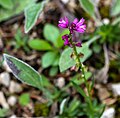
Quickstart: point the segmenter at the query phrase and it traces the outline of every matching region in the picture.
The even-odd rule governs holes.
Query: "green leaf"
[[[60,58],[59,65],[61,73],[62,72],[71,67],[75,65],[76,64],[73,58],[71,58],[71,53],[72,55],[73,49],[72,48],[68,48],[64,50]],[[83,53],[84,55],[84,57],[80,59],[82,63],[83,62],[85,61],[92,55],[92,51],[89,49],[89,45],[86,43],[84,43],[81,48],[78,48],[77,46],[77,52],[79,53]]]
[[[40,3],[33,4],[29,6],[25,9],[25,33],[28,33],[32,28],[35,24],[39,15],[42,11],[44,6],[44,2],[40,2]]]
[[[52,65],[54,62],[57,56],[57,53],[52,51],[45,53],[42,57],[42,67],[45,68],[46,68]]]
[[[57,27],[51,24],[46,24],[43,31],[44,35],[44,36],[47,40],[51,42],[55,45],[56,45],[56,42],[59,35],[60,35],[59,30]]]
[[[67,29],[68,30],[64,30],[59,36],[55,42],[55,46],[58,48],[60,48],[64,45],[64,41],[62,40],[62,36],[66,34],[69,34],[69,30]]]
[[[24,11],[24,8],[29,5],[30,2],[35,2],[35,0],[30,0],[32,1],[28,0],[25,0],[24,2],[21,0],[12,0],[13,8],[11,9],[5,9],[1,7],[0,8],[0,22],[5,20],[9,18],[19,14]],[[7,0],[1,0],[5,2]]]
[[[27,106],[25,105],[29,104],[30,100],[30,95],[27,93],[22,94],[19,98],[19,103],[23,106]]]
[[[12,9],[13,7],[13,5],[12,0],[0,0],[0,5],[3,5],[1,6],[7,9]]]
[[[65,49],[61,55],[59,63],[59,67],[61,72],[62,72],[75,65],[76,64],[73,58],[71,58],[71,53],[72,55],[73,49],[72,48],[68,48],[66,49]],[[83,53],[84,55],[84,57],[79,59],[81,60],[79,61],[83,62],[87,60],[92,54],[91,48],[90,50],[89,48],[90,44],[94,42],[95,41],[101,37],[99,36],[95,35],[97,36],[95,36],[90,40],[87,42],[83,44],[82,43],[82,47],[77,47],[77,52],[79,53]]]
[[[60,113],[58,114],[62,114],[64,111],[66,105],[68,101],[68,98],[67,98],[63,99],[63,100],[60,105]]]
[[[74,112],[79,109],[80,103],[81,105],[80,101],[75,98],[74,98],[69,105],[69,110],[68,110],[70,113]]]
[[[30,40],[28,43],[31,48],[37,50],[41,51],[52,50],[53,48],[52,47],[47,41],[38,39],[32,39],[34,40]]]
[[[59,64],[60,55],[58,54],[55,59],[52,65],[53,66],[58,66]]]
[[[80,74],[75,75],[74,77],[72,77],[71,81],[72,81],[78,85],[80,85],[84,83],[84,81],[85,83],[84,78],[82,78]],[[85,72],[86,81],[87,80],[92,76],[92,73],[90,72]]]
[[[57,75],[58,71],[58,67],[56,65],[55,67],[51,67],[49,73],[50,76],[54,76]]]
[[[71,81],[75,89],[87,100],[88,100],[88,97],[85,93],[77,84],[72,81]]]
[[[116,0],[115,4],[112,6],[111,11],[111,16],[115,16],[119,14],[120,14],[120,0]]]
[[[13,74],[16,78],[24,83],[25,83],[34,87],[36,87],[40,89],[41,89],[41,81],[42,81],[41,77],[37,71],[35,70],[30,66],[24,62],[14,57],[7,54],[4,54],[4,58],[7,63]]]
[[[82,8],[92,17],[95,17],[95,13],[94,6],[91,1],[90,3],[90,1],[91,0],[79,0],[80,3]]]
[[[9,110],[7,109],[1,109],[0,107],[0,117],[2,118],[7,116],[9,112]]]

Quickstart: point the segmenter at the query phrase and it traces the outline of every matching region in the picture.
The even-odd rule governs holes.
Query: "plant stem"
[[[93,109],[91,96],[89,86],[87,80],[85,76],[84,66],[81,62],[79,58],[79,56],[77,52],[76,46],[73,44],[71,36],[70,37],[70,41],[73,48],[73,52],[75,56],[76,66],[80,68],[82,72],[82,76],[84,80],[86,86],[89,99],[89,103],[91,111],[91,118],[94,118],[94,113]]]

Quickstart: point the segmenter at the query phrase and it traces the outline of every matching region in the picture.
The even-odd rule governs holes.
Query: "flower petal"
[[[68,26],[69,22],[67,17],[63,17],[65,18],[61,18],[58,22],[58,26],[61,28],[68,28]]]
[[[85,20],[85,19],[82,18],[76,25],[79,26],[83,24]]]
[[[78,23],[78,19],[76,17],[72,23],[77,24]]]

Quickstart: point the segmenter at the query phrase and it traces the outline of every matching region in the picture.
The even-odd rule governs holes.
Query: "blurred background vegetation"
[[[95,110],[99,112],[104,105],[106,106],[102,118],[120,118],[120,49],[120,0],[23,0],[0,0],[0,117],[26,117],[39,117],[41,116],[46,117],[75,118],[73,117],[85,118],[89,116],[89,111],[88,107],[83,98],[71,83],[71,81],[74,82],[77,87],[81,86],[85,92],[86,90],[82,77],[76,72],[71,70],[70,67],[73,66],[71,60],[66,66],[66,60],[68,59],[61,60],[61,54],[69,57],[70,52],[67,47],[64,46],[62,41],[61,36],[69,32],[67,30],[61,31],[58,27],[58,20],[62,17],[67,16],[71,21],[77,17],[78,19],[85,18],[87,27],[85,34],[77,35],[78,40],[81,40],[84,46],[78,50],[84,54],[82,60],[86,66],[86,70],[88,70],[85,75],[89,83],[94,84],[91,89],[92,89],[93,102]],[[43,85],[45,89],[40,91],[37,89],[17,81],[9,69],[7,65],[3,60],[3,53],[7,53],[20,59],[32,66],[36,70],[40,73],[43,79]],[[63,72],[61,73],[61,69]]]

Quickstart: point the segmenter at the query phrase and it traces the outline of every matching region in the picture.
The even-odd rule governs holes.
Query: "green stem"
[[[75,56],[76,66],[79,66],[77,67],[81,68],[82,74],[84,75],[82,75],[85,82],[85,84],[86,86],[89,99],[89,103],[91,111],[91,118],[94,118],[94,114],[93,109],[91,96],[90,92],[89,85],[85,76],[85,74],[84,67],[79,58],[79,56],[77,52],[76,46],[73,44],[72,40],[71,36],[72,37],[70,34],[70,42],[73,48],[73,52]],[[94,40],[95,40],[95,39],[94,38]]]

